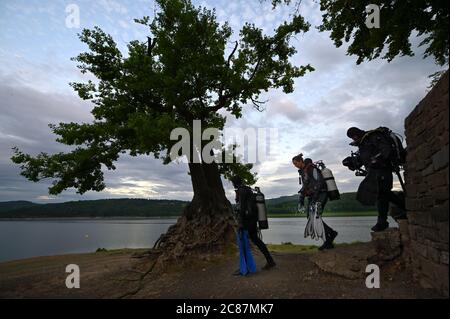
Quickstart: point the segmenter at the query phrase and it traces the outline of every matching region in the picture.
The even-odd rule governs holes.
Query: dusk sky
[[[90,103],[81,100],[67,83],[91,79],[89,75],[83,76],[70,59],[87,49],[76,36],[82,29],[98,26],[113,36],[122,52],[126,55],[126,44],[133,39],[144,41],[149,34],[146,28],[133,22],[133,18],[140,18],[145,15],[152,17],[156,8],[151,0],[40,1],[36,0],[1,0],[0,8],[0,201],[27,200],[43,203],[85,199],[116,198],[191,199],[192,191],[186,163],[164,165],[151,157],[133,157],[125,155],[120,158],[115,171],[105,171],[106,189],[100,193],[89,192],[80,197],[72,188],[55,197],[47,194],[51,180],[34,183],[19,175],[19,167],[11,162],[12,147],[16,146],[25,153],[36,155],[41,151],[52,153],[70,150],[67,146],[57,143],[48,126],[49,123],[71,122],[88,122],[92,120]],[[345,46],[337,49],[327,34],[318,32],[315,27],[320,24],[321,15],[317,1],[302,1],[300,11],[312,26],[309,32],[291,39],[298,51],[291,61],[296,65],[311,64],[316,70],[295,81],[293,94],[285,94],[280,90],[272,90],[263,96],[268,101],[265,112],[257,112],[250,106],[245,106],[243,118],[236,120],[230,115],[226,126],[248,128],[277,128],[279,137],[278,154],[254,167],[259,174],[258,185],[268,198],[295,194],[298,190],[298,173],[291,163],[291,158],[300,152],[316,160],[323,160],[334,173],[341,192],[355,191],[361,179],[341,165],[342,159],[349,155],[351,149],[346,133],[347,127],[356,126],[365,129],[387,126],[404,136],[404,119],[425,95],[430,82],[429,75],[441,69],[432,58],[422,59],[423,48],[414,47],[415,57],[399,57],[390,63],[383,59],[356,65],[356,57],[347,56]],[[269,33],[293,12],[293,7],[282,6],[273,11],[270,1],[261,3],[257,0],[235,1],[211,1],[194,1],[198,5],[215,8],[219,22],[229,21],[237,37],[240,27],[246,22],[252,22]],[[80,28],[66,27],[66,6],[76,4],[80,10]],[[224,185],[232,200],[232,186],[225,180]],[[419,43],[420,39],[412,38],[413,45]],[[228,49],[233,47],[231,40]]]

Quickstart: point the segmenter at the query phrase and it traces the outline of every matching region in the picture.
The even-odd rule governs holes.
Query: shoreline
[[[175,220],[182,216],[151,216],[147,217],[131,216],[124,216],[102,217],[18,217],[14,218],[10,217],[0,218],[0,222],[3,221],[59,221],[57,220],[66,221],[72,221],[93,220],[91,221],[100,220],[154,220],[171,219]],[[324,218],[331,217],[375,217],[377,216],[376,212],[348,212],[344,213],[335,212],[331,213],[324,213],[323,216]],[[268,215],[268,218],[272,219],[283,218],[306,218],[305,214],[285,213],[287,214]]]
[[[28,257],[22,258],[3,261],[0,261],[0,266],[10,263],[24,263],[44,261],[47,259],[58,258],[68,258],[80,256],[111,255],[127,254],[140,253],[151,250],[151,247],[142,247],[140,248],[124,248],[110,249],[100,248],[96,251],[78,252],[71,252],[59,254],[51,255],[45,255]],[[316,251],[319,246],[313,245],[294,244],[290,243],[273,244],[267,243],[268,249],[273,253],[283,252],[284,253],[294,253],[311,252]],[[336,244],[336,246],[345,246],[359,244],[363,242],[354,242],[352,243],[344,243]]]
[[[0,261],[0,266],[9,263],[25,263],[37,261],[41,261],[46,259],[72,257],[88,255],[94,256],[100,254],[105,254],[110,255],[127,253],[128,254],[144,252],[153,249],[149,247],[123,248],[113,248],[109,249],[100,247],[95,251],[91,251],[69,252],[52,255],[47,255],[33,256]],[[318,251],[320,244],[300,244],[288,242],[283,242],[278,244],[270,243],[265,243],[271,253],[302,253]],[[354,241],[352,242],[335,243],[335,247],[351,246],[367,243],[370,241]]]

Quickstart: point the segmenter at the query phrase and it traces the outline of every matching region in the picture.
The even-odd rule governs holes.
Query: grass
[[[95,254],[104,253],[102,254],[111,255],[115,255],[133,253],[143,253],[149,250],[149,248],[129,248],[113,249],[99,248],[93,253]],[[88,254],[90,253],[85,253]]]
[[[317,250],[319,246],[313,245],[301,245],[293,244],[289,242],[285,242],[287,243],[277,244],[268,244],[267,246],[270,252],[285,253],[301,253],[317,251]],[[338,247],[354,245],[364,243],[359,241],[355,241],[350,243],[345,243],[335,244],[335,247]],[[318,245],[321,245],[321,241],[320,244]]]
[[[322,217],[358,217],[373,216],[377,216],[377,212],[373,211],[363,211],[361,212],[327,212],[323,213]],[[306,218],[305,214],[286,213],[276,214],[270,214],[269,212],[268,217],[273,218],[284,218],[297,217]]]
[[[296,245],[289,242],[285,243],[279,244],[267,244],[269,251],[273,252],[286,253],[296,253],[309,252],[317,250],[318,246],[314,245]]]

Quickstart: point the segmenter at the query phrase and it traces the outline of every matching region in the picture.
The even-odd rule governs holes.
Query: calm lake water
[[[71,253],[93,252],[98,248],[116,249],[123,248],[139,248],[152,247],[154,242],[166,231],[169,226],[176,222],[176,219],[128,219],[124,220],[114,219],[87,219],[85,220],[50,220],[0,221],[0,262],[38,256],[46,256]],[[263,240],[267,243],[279,244],[283,242],[289,242],[297,244],[318,244],[322,243],[302,237],[306,222],[306,218],[277,218],[269,220],[270,230],[263,230]],[[324,219],[330,226],[339,232],[336,243],[348,243],[356,241],[370,241],[370,227],[374,225],[377,217],[331,217]],[[390,225],[397,226],[391,218]]]

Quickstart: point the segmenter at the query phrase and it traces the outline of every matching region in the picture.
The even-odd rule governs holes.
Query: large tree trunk
[[[192,200],[185,209],[182,216],[178,219],[177,223],[169,228],[166,234],[162,235],[155,245],[155,249],[161,251],[160,261],[164,263],[168,261],[175,261],[179,263],[187,260],[189,256],[203,254],[209,257],[213,257],[217,255],[223,255],[227,248],[233,245],[234,241],[234,230],[235,222],[232,214],[232,207],[225,194],[217,164],[215,163],[208,164],[204,163],[190,163],[189,168],[194,192],[194,196]]]

